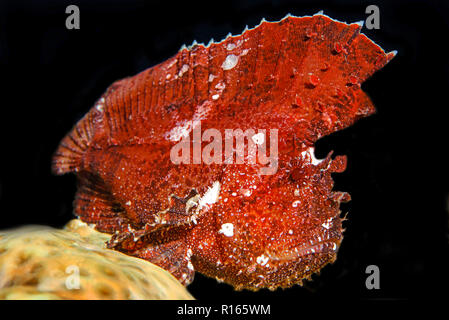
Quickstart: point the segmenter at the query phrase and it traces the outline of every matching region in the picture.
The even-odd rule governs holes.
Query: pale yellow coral
[[[164,270],[144,260],[125,255],[119,252],[107,249],[104,244],[111,236],[96,231],[78,220],[73,220],[62,230],[39,226],[29,226],[7,231],[0,232],[0,299],[193,299],[186,289],[171,275]]]

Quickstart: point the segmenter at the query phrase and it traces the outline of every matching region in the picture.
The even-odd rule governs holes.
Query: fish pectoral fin
[[[78,173],[78,188],[75,199],[74,206],[75,213],[83,222],[95,224],[95,228],[99,231],[108,233],[112,233],[116,231],[126,230],[131,223],[130,219],[126,216],[126,212],[119,202],[115,200],[103,181],[96,175],[83,171]]]

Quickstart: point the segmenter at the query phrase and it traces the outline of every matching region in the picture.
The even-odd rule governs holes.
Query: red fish
[[[74,205],[75,214],[100,231],[114,234],[107,246],[125,253],[145,259],[169,271],[185,285],[190,284],[196,271],[232,285],[237,289],[277,288],[300,284],[327,264],[335,260],[343,235],[339,204],[350,199],[348,193],[332,191],[333,183],[331,173],[344,171],[346,166],[345,155],[317,160],[313,154],[315,140],[351,125],[358,119],[372,114],[375,110],[371,101],[361,89],[360,84],[394,57],[395,52],[387,53],[361,33],[361,23],[348,24],[336,21],[322,14],[307,17],[288,16],[278,22],[263,22],[237,36],[229,36],[220,42],[182,48],[173,58],[131,77],[113,83],[95,105],[62,141],[54,156],[52,168],[56,174],[76,173],[79,183]],[[226,130],[236,133],[247,150],[240,154],[225,154],[234,147],[226,146]],[[255,146],[270,152],[268,159],[258,158],[249,148],[252,140]]]

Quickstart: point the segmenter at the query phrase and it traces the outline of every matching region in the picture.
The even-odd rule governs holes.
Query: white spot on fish
[[[222,69],[225,70],[230,70],[236,66],[238,62],[239,57],[233,54],[229,54],[231,55],[228,55],[222,65]]]
[[[262,253],[262,255],[257,257],[256,262],[261,265],[263,266],[264,265],[268,262],[269,258],[265,256]]]
[[[228,237],[232,237],[234,234],[234,227],[232,223],[224,223],[223,225],[222,223],[221,229],[217,232],[223,234]]]
[[[316,166],[317,165],[321,163],[324,159],[319,159],[315,158],[314,151],[314,147],[309,147],[309,148],[301,153],[301,155],[303,159],[308,155],[309,160],[311,163],[311,164]]]
[[[99,101],[97,105],[95,107],[98,111],[102,112],[104,107],[104,104],[105,100],[103,96]]]
[[[167,69],[172,67],[177,61],[177,59],[174,59],[171,63],[166,66]]]
[[[220,82],[215,86],[216,89],[221,90],[221,91],[225,89],[226,85],[224,83]]]
[[[188,71],[189,67],[187,64],[184,64],[178,74],[179,77],[182,77],[184,73]]]
[[[200,199],[199,202],[199,209],[205,207],[209,208],[212,204],[216,203],[218,199],[220,191],[220,182],[216,180],[213,184]]]
[[[230,51],[236,48],[236,45],[232,43],[229,43],[227,46],[227,50]]]
[[[330,224],[332,220],[332,218],[328,219],[324,224],[323,222],[322,227],[326,228],[324,229],[328,229],[330,228]]]

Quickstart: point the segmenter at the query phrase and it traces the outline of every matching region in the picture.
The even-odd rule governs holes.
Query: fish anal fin
[[[172,227],[165,225],[155,225],[152,229],[130,230],[123,233],[114,235],[112,239],[108,242],[108,247],[122,252],[148,261],[168,271],[184,285],[188,285],[193,281],[194,275],[194,269],[191,262],[192,252],[187,243],[185,233],[187,229],[180,227]]]
[[[157,265],[171,273],[176,279],[186,286],[193,281],[195,271],[191,262],[191,250],[188,249],[185,241],[180,239],[175,241],[160,243],[162,244],[152,244],[140,250],[136,251],[133,255],[146,260]]]

